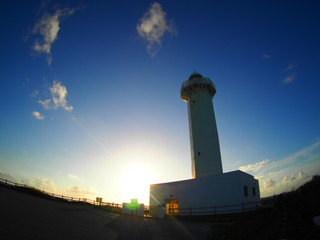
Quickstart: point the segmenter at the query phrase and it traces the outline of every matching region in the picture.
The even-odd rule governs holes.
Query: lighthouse
[[[163,218],[167,215],[211,215],[249,211],[254,210],[258,208],[260,199],[259,182],[250,174],[237,170],[223,173],[218,133],[212,100],[216,92],[215,84],[208,78],[202,76],[201,74],[194,72],[187,80],[183,82],[180,91],[180,96],[188,105],[188,114],[192,169],[192,178],[170,182],[158,183],[150,185],[150,193],[149,212],[151,216]]]
[[[216,92],[215,86],[209,78],[204,78],[201,74],[194,72],[189,78],[189,79],[183,82],[181,87],[180,94],[182,99],[188,103],[188,112],[189,130],[191,151],[192,171],[192,178],[202,177],[215,174],[220,174],[223,172],[218,134],[212,100]]]

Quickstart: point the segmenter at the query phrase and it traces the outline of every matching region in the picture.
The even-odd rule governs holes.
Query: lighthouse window
[[[253,196],[256,196],[256,190],[254,186],[252,189]]]
[[[195,103],[195,100],[193,100],[193,103]]]
[[[246,186],[244,186],[244,196],[247,197],[248,195],[248,187]]]
[[[198,156],[200,156],[200,152],[198,152]]]

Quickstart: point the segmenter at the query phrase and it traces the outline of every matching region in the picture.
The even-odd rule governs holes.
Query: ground
[[[31,190],[23,187],[17,191],[17,187],[11,187],[0,184],[0,239],[21,239],[25,240],[48,239],[75,239],[79,240],[86,239],[94,240],[105,239],[152,239],[156,240],[167,239],[256,239],[320,239],[320,229],[312,221],[313,217],[320,215],[320,176],[314,176],[312,180],[294,191],[282,194],[263,200],[261,209],[256,211],[235,214],[200,217],[193,216],[179,217],[169,217],[165,219],[147,218],[127,216],[101,209],[95,208],[91,204],[73,203],[55,199],[38,191]]]
[[[144,218],[138,217],[126,216],[100,209],[89,206],[64,202],[59,202],[35,196],[15,190],[11,188],[0,185],[0,194],[1,230],[0,239],[22,239],[26,240],[45,239],[69,239],[75,239],[79,240],[86,239],[94,240],[105,239],[186,239],[206,239],[212,230],[209,224],[201,222],[184,221],[184,222],[173,219],[175,218],[165,219]]]

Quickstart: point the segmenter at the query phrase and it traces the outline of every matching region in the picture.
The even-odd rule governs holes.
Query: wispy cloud
[[[251,172],[249,171],[255,172],[262,168],[263,167],[268,163],[271,161],[269,159],[265,159],[267,160],[264,160],[260,162],[253,164],[248,165],[239,167],[239,170],[243,171],[247,171]]]
[[[288,84],[292,82],[297,79],[297,75],[293,72],[291,71],[294,70],[296,68],[297,64],[294,62],[290,64],[283,69],[283,71],[288,73],[286,77],[282,79],[281,83],[282,82],[284,84]]]
[[[264,179],[266,177],[263,175],[257,175],[256,174],[255,179],[260,180]]]
[[[80,187],[76,185],[66,188],[58,188],[54,180],[45,177],[25,178],[18,178],[9,173],[5,173],[0,170],[0,178],[6,179],[15,182],[22,184],[26,184],[27,186],[31,186],[36,188],[40,190],[44,190],[50,193],[58,194],[71,197],[76,197],[94,199],[94,198],[97,194],[97,190],[94,186],[86,184],[84,186]],[[72,174],[70,174],[67,176],[73,179],[81,179],[77,176]]]
[[[35,187],[42,190],[45,190],[51,193],[55,193],[57,192],[57,188],[53,180],[48,179],[43,177],[36,177],[38,178],[29,179],[27,183],[27,184]]]
[[[40,94],[38,90],[34,90],[31,94],[30,96],[33,98],[35,98],[39,96]]]
[[[270,188],[274,186],[276,182],[277,181],[275,181],[271,179],[268,180],[263,183],[263,187],[266,188]]]
[[[68,104],[66,99],[67,95],[67,90],[65,86],[63,86],[61,82],[54,81],[53,84],[54,85],[50,88],[51,96],[52,94],[53,105],[55,109],[60,108],[62,108],[68,111],[72,111],[73,109],[73,107],[69,105]]]
[[[33,115],[35,119],[40,120],[46,119],[45,118],[45,116],[41,114],[41,113],[37,111],[33,111],[32,114]]]
[[[292,73],[288,74],[282,81],[283,84],[288,84],[294,81],[294,79],[295,81],[297,77],[296,74]]]
[[[64,19],[74,14],[76,10],[75,8],[69,9],[71,8],[60,9],[56,10],[54,14],[45,13],[42,17],[34,26],[32,33],[38,36],[34,41],[32,49],[36,52],[46,54],[48,63],[50,65],[52,61],[52,56],[51,52],[52,44],[57,40],[61,22]]]
[[[163,11],[161,5],[156,2],[151,5],[149,9],[140,20],[138,25],[136,27],[138,33],[140,37],[141,37],[147,41],[147,50],[151,57],[154,57],[160,49],[163,36],[167,32],[174,34],[176,34],[176,30],[171,22],[170,24],[166,17],[166,12]]]
[[[15,182],[18,182],[17,178],[13,175],[10,173],[5,173],[0,170],[0,178]]]
[[[43,100],[39,99],[38,102],[45,110],[56,109],[61,108],[65,110],[70,112],[73,111],[73,106],[69,105],[67,100],[67,96],[68,92],[66,88],[61,82],[57,81],[53,81],[52,85],[49,89],[51,97],[47,99]]]
[[[293,70],[296,66],[297,64],[294,62],[288,65],[288,66],[283,69],[284,72],[285,70],[285,72]]]
[[[270,59],[270,55],[268,54],[262,54],[261,58],[264,59],[268,59],[266,60]]]
[[[311,176],[305,173],[300,171],[301,172],[295,173],[297,174],[293,174],[290,176],[284,176],[281,183],[286,185],[288,184],[292,184],[296,182],[301,181],[305,179],[310,177]]]
[[[293,189],[299,186],[316,174],[320,174],[320,142],[318,141],[292,154],[285,158],[275,161],[269,159],[258,162],[254,164],[243,166],[238,169],[248,172],[254,175],[257,180],[259,178],[261,195],[266,196],[279,193]]]
[[[49,110],[51,107],[51,99],[47,99],[43,101],[42,100],[38,100],[38,102],[41,106],[42,104],[42,106],[45,110]]]
[[[87,188],[88,189],[82,189],[78,186],[74,185],[66,190],[66,193],[71,196],[78,197],[91,197],[96,195],[97,193],[96,189],[93,187],[92,186]]]
[[[68,174],[68,177],[71,179],[78,180],[82,179],[78,176],[73,174]]]

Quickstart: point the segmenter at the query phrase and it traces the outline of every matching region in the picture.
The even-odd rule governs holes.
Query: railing
[[[261,208],[262,201],[257,201],[255,202],[250,202],[237,204],[220,206],[202,207],[177,208],[169,208],[169,214],[174,215],[185,216],[208,215],[214,215],[231,213],[240,212],[244,212]],[[97,206],[109,207],[120,210],[122,209],[122,204],[115,203],[111,202],[102,202],[89,199],[85,198],[81,198],[66,196],[48,192],[26,184],[22,184],[5,179],[0,178],[0,183],[11,186],[22,187],[31,189],[55,198],[70,202],[81,202],[86,203]],[[144,212],[144,216],[149,216],[149,206],[145,206]]]
[[[182,216],[203,215],[211,215],[224,214],[240,212],[245,212],[258,209],[262,207],[261,206],[262,201],[256,201],[254,202],[245,202],[238,204],[227,205],[221,206],[201,207],[178,208],[169,208],[169,214]]]
[[[48,192],[26,184],[22,184],[5,179],[1,178],[0,179],[0,183],[11,186],[22,187],[31,189],[47,195],[52,197],[60,199],[71,202],[81,202],[86,203],[97,206],[104,206],[121,209],[122,208],[122,204],[115,203],[109,202],[102,202],[84,198],[71,197]]]

